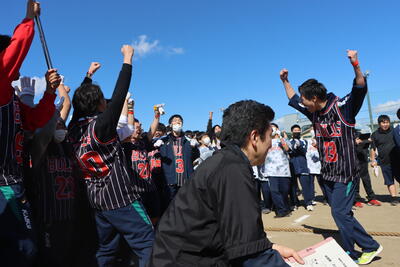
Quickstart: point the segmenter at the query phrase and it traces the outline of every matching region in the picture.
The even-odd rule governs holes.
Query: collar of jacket
[[[224,146],[224,148],[233,152],[233,153],[241,158],[247,163],[251,166],[250,162],[248,158],[238,145],[230,143],[226,143],[225,141]]]

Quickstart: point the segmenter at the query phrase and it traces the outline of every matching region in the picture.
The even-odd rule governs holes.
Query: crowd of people
[[[0,36],[0,249],[3,266],[129,266],[134,257],[138,266],[287,266],[283,259],[293,258],[300,263],[304,262],[293,249],[272,243],[266,238],[260,214],[274,211],[277,218],[288,216],[302,204],[306,210],[312,212],[316,204],[314,183],[318,182],[323,195],[322,202],[329,204],[343,241],[343,247],[354,260],[361,264],[367,264],[383,250],[353,216],[352,206],[362,207],[359,186],[360,176],[367,194],[367,204],[380,206],[372,188],[368,168],[380,166],[394,206],[398,204],[395,180],[400,181],[400,172],[397,164],[400,145],[400,127],[391,128],[389,116],[383,115],[378,118],[379,129],[371,135],[355,132],[355,118],[362,105],[367,89],[366,81],[361,72],[356,51],[348,50],[347,55],[356,73],[351,94],[339,99],[315,79],[306,80],[299,88],[300,96],[295,93],[288,80],[288,71],[284,69],[280,74],[290,105],[308,117],[313,125],[312,138],[303,139],[300,125],[292,125],[290,133],[283,132],[273,121],[275,112],[268,106],[251,100],[235,102],[224,111],[222,126],[213,124],[213,113],[209,112],[209,119],[204,131],[183,131],[184,119],[180,114],[171,115],[166,126],[159,121],[165,113],[163,104],[150,107],[155,116],[148,131],[144,131],[140,120],[135,117],[135,102],[129,94],[134,50],[129,44],[121,46],[122,64],[111,99],[105,99],[101,87],[92,82],[93,75],[102,67],[100,63],[92,61],[80,85],[70,99],[70,89],[55,68],[46,72],[46,91],[38,104],[34,104],[35,80],[20,76],[19,70],[30,48],[34,35],[34,17],[40,15],[40,4],[28,0],[26,17],[15,30],[13,36]],[[362,255],[353,249],[355,242],[363,249]],[[19,78],[20,86],[15,88],[10,84]],[[66,124],[72,106],[72,119]],[[57,93],[61,100],[54,105]],[[298,197],[301,192],[304,197],[301,203]]]

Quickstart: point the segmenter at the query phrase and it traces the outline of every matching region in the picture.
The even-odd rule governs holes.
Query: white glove
[[[19,97],[21,97],[24,95],[29,95],[34,96],[35,94],[35,84],[36,80],[34,79],[29,78],[31,77],[25,77],[25,76],[20,78],[21,90]]]
[[[160,139],[156,141],[153,146],[157,148],[162,146],[164,144],[163,140]]]
[[[131,95],[129,91],[126,96],[126,100],[128,100],[128,102],[129,102]]]

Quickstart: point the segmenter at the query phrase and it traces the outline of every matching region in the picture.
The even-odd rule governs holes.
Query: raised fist
[[[36,16],[39,16],[40,14],[41,9],[40,8],[40,4],[39,2],[35,2],[32,0],[28,0],[27,5],[26,19],[27,18],[32,19]]]
[[[125,56],[128,57],[132,57],[134,53],[134,48],[130,45],[123,45],[121,49],[121,53]]]
[[[69,94],[70,90],[70,87],[66,85],[64,85],[64,88],[67,94]]]
[[[288,81],[288,70],[286,69],[282,69],[280,72],[280,78],[283,82]]]
[[[353,64],[357,62],[358,60],[357,51],[355,50],[347,50],[347,55],[350,60],[351,63]]]
[[[101,64],[99,62],[92,62],[89,68],[88,73],[88,74],[93,75],[99,68],[100,70]]]
[[[55,93],[55,91],[59,86],[61,82],[61,78],[56,69],[51,69],[46,72],[45,76],[47,84],[47,89],[51,91],[53,93]]]

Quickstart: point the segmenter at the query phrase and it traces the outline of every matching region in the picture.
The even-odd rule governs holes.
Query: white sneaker
[[[315,208],[311,205],[308,205],[306,208],[307,211],[313,211],[314,209]]]
[[[298,209],[296,205],[295,206],[291,206],[291,210],[294,211],[296,211]]]
[[[317,202],[313,200],[311,204],[314,206],[318,205],[317,204]]]

